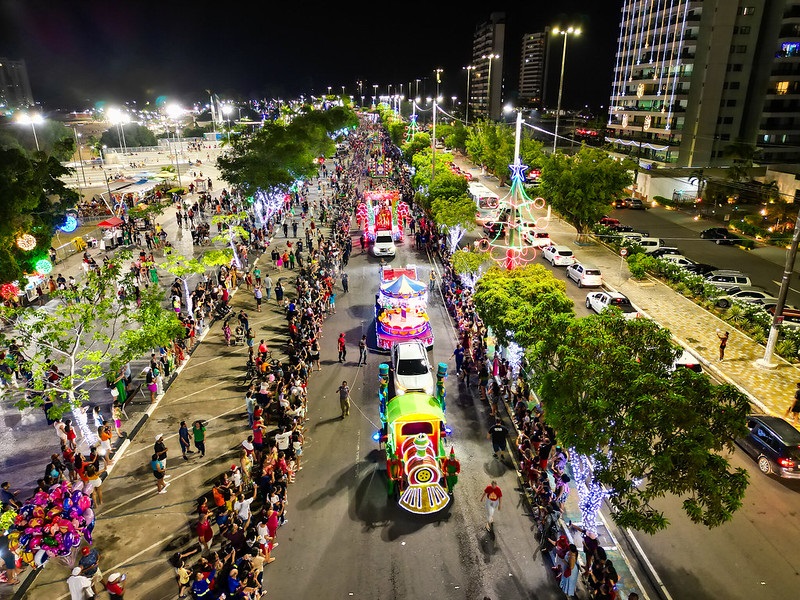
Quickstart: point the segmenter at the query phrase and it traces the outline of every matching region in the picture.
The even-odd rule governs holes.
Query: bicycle
[[[258,379],[260,375],[258,368],[253,361],[248,361],[246,368],[247,369],[241,385],[248,386]]]

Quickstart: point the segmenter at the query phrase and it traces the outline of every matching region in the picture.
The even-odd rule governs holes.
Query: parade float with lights
[[[426,514],[438,512],[447,507],[452,497],[445,483],[445,468],[447,460],[455,459],[452,449],[449,459],[446,453],[445,440],[450,433],[446,424],[445,381],[447,374],[447,366],[444,362],[438,365],[435,397],[419,392],[411,392],[389,399],[389,365],[384,363],[379,366],[379,404],[381,428],[372,438],[384,446],[386,459],[387,493],[404,509],[415,514]]]
[[[410,209],[407,203],[400,200],[400,194],[398,190],[373,190],[364,192],[363,197],[356,210],[356,220],[360,229],[364,232],[368,240],[374,241],[378,232],[389,231],[396,242],[401,242],[404,238],[404,229],[410,217]]]
[[[417,279],[417,267],[409,266],[401,269],[385,266],[381,270],[381,283],[375,305],[377,347],[380,351],[389,352],[394,344],[418,339],[428,348],[433,347],[434,337],[427,311],[427,286]]]

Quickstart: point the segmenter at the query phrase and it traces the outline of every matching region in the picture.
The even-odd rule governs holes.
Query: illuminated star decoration
[[[530,199],[525,192],[523,183],[528,166],[520,163],[518,159],[514,164],[509,165],[511,173],[511,188],[508,194],[499,201],[498,214],[505,213],[506,217],[504,230],[494,233],[490,233],[487,242],[478,247],[486,250],[494,261],[499,265],[509,270],[531,262],[537,257],[536,249],[525,240],[523,234],[530,231],[534,225],[537,229],[545,229],[548,224],[548,220],[545,216],[537,218],[534,211],[544,209],[545,203],[543,198]]]

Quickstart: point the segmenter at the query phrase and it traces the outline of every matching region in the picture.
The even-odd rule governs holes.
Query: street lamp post
[[[378,84],[373,84],[373,91],[374,89],[373,98],[373,105],[375,105],[376,99],[378,96],[377,90],[378,86]]]
[[[488,60],[487,89],[487,117],[491,119],[492,90],[491,86],[491,82],[492,64],[494,59],[499,59],[501,55],[492,53],[487,55],[482,55],[481,59],[482,58]]]
[[[79,139],[80,135],[77,132],[77,128],[73,126],[73,130],[75,138],[79,160],[83,179],[84,187],[88,187],[85,175],[84,165],[83,163],[82,156]]]
[[[434,71],[436,78],[436,98],[438,99],[440,91],[441,75],[444,69],[438,68],[434,70]]]
[[[228,104],[227,104],[222,107],[222,111],[226,118],[227,132],[227,139],[229,145],[230,143],[230,115],[232,111],[232,107]]]
[[[558,140],[558,131],[560,114],[563,88],[563,84],[565,68],[565,63],[568,35],[580,35],[581,31],[579,28],[568,27],[566,30],[562,30],[556,27],[552,30],[554,34],[561,35],[564,37],[561,65],[559,88],[557,103],[556,119],[554,129],[553,152],[556,152]]]
[[[468,125],[469,108],[470,100],[470,79],[471,71],[475,69],[476,67],[472,65],[468,65],[461,68],[467,71],[466,90],[465,115],[465,125]]]
[[[39,114],[32,115],[24,114],[19,117],[18,121],[20,124],[27,125],[29,124],[31,127],[37,151],[40,151],[40,148],[35,128],[35,124],[40,124],[44,122],[44,118]]]

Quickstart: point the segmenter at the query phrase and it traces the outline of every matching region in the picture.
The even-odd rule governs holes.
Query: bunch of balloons
[[[9,549],[17,553],[21,560],[35,568],[40,567],[49,557],[57,557],[68,566],[73,566],[82,539],[91,544],[95,517],[89,490],[85,489],[82,481],[71,483],[65,481],[51,487],[49,492],[39,491],[24,505],[20,508],[8,535]]]

